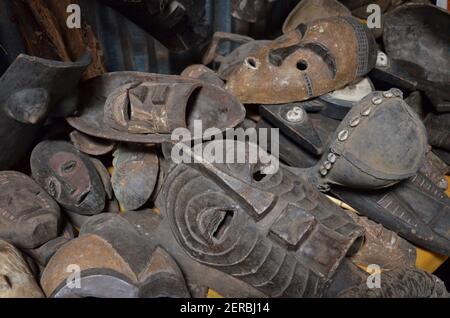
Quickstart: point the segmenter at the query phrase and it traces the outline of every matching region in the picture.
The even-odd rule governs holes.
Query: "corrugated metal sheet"
[[[176,54],[172,53],[150,35],[116,11],[105,5],[93,0],[80,0],[84,22],[88,23],[94,31],[104,51],[105,63],[108,71],[121,71],[125,70],[173,74],[180,73],[187,65],[200,62],[200,51],[196,50]],[[265,21],[261,21],[257,26],[253,25],[242,28],[242,23],[238,23],[231,15],[231,0],[205,0],[206,17],[210,26],[211,34],[216,31],[234,32],[238,31],[257,38],[273,36],[273,29],[280,29],[281,23],[298,0],[279,0],[272,3],[270,10]],[[0,42],[8,51],[9,62],[14,59],[17,54],[25,51],[19,32],[12,20],[11,5],[11,0],[0,0]],[[232,48],[228,43],[221,48],[223,54],[229,52]]]
[[[82,15],[85,20],[93,29],[99,40],[104,51],[106,67],[110,71],[118,71],[129,70],[162,73],[170,73],[169,51],[162,45],[140,28],[109,7],[92,0],[81,0]]]
[[[89,0],[81,0],[82,12],[87,23],[91,25],[97,36],[104,50],[106,67],[110,71],[132,70],[137,71],[164,73],[177,73],[181,71],[185,64],[196,59],[195,52],[187,52],[175,54],[171,53],[160,43],[136,25],[111,8],[95,1]],[[231,0],[206,0],[206,17],[214,32],[219,30],[230,32],[232,24],[231,20]]]
[[[81,0],[83,13],[87,21],[94,29],[105,51],[106,68],[111,71],[129,70],[164,73],[179,73],[187,65],[201,61],[198,51],[180,53],[176,54],[170,52],[150,35],[109,7],[92,0]],[[245,33],[256,38],[272,37],[279,35],[274,30],[279,31],[285,18],[299,0],[279,0],[272,3],[266,19],[256,26],[251,25],[241,33]],[[231,0],[205,0],[206,17],[211,27],[211,36],[214,31],[234,32],[239,31],[239,24],[231,15]],[[221,48],[222,53],[228,53],[232,48],[228,43]]]

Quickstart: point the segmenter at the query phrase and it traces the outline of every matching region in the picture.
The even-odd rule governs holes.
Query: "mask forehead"
[[[49,160],[49,165],[54,173],[62,178],[67,181],[75,185],[79,185],[76,187],[88,187],[90,183],[90,179],[89,172],[87,168],[80,157],[72,153],[66,152],[58,152],[51,156]],[[73,178],[74,175],[77,178]]]
[[[252,143],[226,140],[227,141],[214,141],[205,145],[205,147],[211,147],[217,149],[222,149],[222,153],[226,154],[225,163],[213,163],[215,169],[218,176],[216,180],[221,187],[232,182],[238,187],[228,187],[227,190],[240,194],[244,188],[248,192],[254,191],[254,195],[244,196],[249,199],[255,199],[259,196],[269,195],[264,192],[282,183],[284,169],[276,157],[268,153],[257,145]],[[228,177],[239,181],[226,180]],[[256,201],[252,205],[258,205]],[[202,166],[206,168],[207,164]]]

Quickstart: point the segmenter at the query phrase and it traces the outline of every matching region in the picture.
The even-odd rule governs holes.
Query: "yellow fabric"
[[[450,198],[450,176],[447,176],[445,177],[447,181],[449,186],[448,187],[446,191],[446,193]]]
[[[209,289],[208,291],[207,298],[225,298],[222,296],[218,293],[212,289]]]
[[[432,273],[438,269],[447,259],[447,256],[444,256],[437,253],[431,252],[427,250],[417,247],[416,250],[416,267],[430,273]]]
[[[154,212],[159,215],[161,214],[161,212],[159,208],[155,207],[151,210]]]
[[[114,167],[112,166],[108,168],[108,171],[110,175],[112,175],[114,171]]]

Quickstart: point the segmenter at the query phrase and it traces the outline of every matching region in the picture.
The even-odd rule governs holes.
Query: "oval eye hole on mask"
[[[131,117],[132,111],[131,106],[132,108],[131,103],[131,101],[129,101],[126,105],[126,107],[124,109],[124,117],[127,121],[131,121],[132,118]]]
[[[307,29],[308,28],[306,24],[304,23],[300,23],[297,28],[297,30],[303,38],[305,36]]]
[[[225,231],[229,226],[230,225],[234,215],[234,211],[232,210],[222,210],[224,211],[220,211],[221,215],[221,220],[217,224],[212,236],[216,241],[220,241],[224,235]]]
[[[305,60],[301,60],[299,61],[298,61],[296,65],[298,70],[303,71],[304,71],[308,68],[308,64]]]
[[[199,216],[199,224],[201,233],[204,238],[209,242],[219,242],[223,240],[227,229],[229,228],[232,220],[236,212],[232,209],[224,208],[219,208],[209,208],[204,211]]]
[[[252,57],[249,57],[245,59],[245,64],[252,69],[257,69],[257,63],[256,59]]]
[[[74,171],[77,165],[77,162],[74,160],[70,160],[66,162],[61,166],[61,172],[65,174],[66,174],[70,173]]]
[[[252,167],[252,177],[254,181],[259,183],[260,182],[266,181],[271,178],[276,174],[277,170],[276,165],[275,166],[273,162],[267,163],[263,163],[261,162]]]
[[[267,174],[266,174],[261,170],[263,169],[260,169],[256,170],[253,174],[253,180],[257,181],[258,182],[262,181],[266,176],[267,178]]]

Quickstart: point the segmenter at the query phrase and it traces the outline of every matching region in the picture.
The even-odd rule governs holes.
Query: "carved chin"
[[[102,198],[100,194],[92,191],[90,191],[86,196],[77,206],[77,210],[81,210],[78,212],[89,215],[94,214],[95,214],[102,211],[103,210],[105,206],[105,202],[104,198]]]

